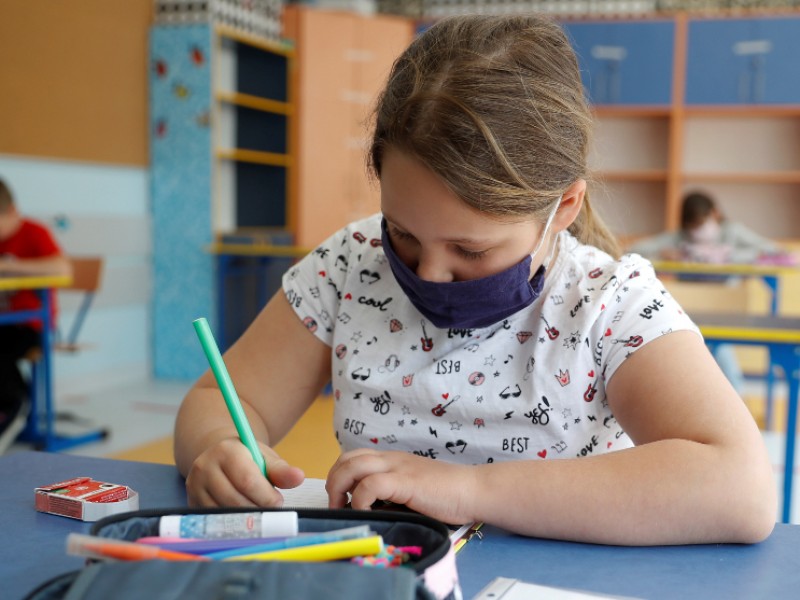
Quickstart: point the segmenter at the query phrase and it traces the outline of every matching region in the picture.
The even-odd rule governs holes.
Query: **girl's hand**
[[[465,523],[475,520],[472,501],[477,492],[476,477],[477,469],[471,466],[451,464],[403,452],[382,452],[369,449],[359,449],[342,454],[329,472],[326,486],[330,499],[330,508],[340,508],[345,506],[348,500],[347,493],[352,494],[351,505],[354,509],[369,509],[375,501],[382,500],[404,505],[410,509],[447,523]]]
[[[298,486],[304,479],[304,474],[301,469],[291,466],[277,455],[272,449],[264,445],[259,445],[267,463],[268,479],[263,476],[248,450],[238,438],[227,438],[210,447],[195,460],[186,478],[186,485],[189,507],[280,507],[283,503],[282,495],[272,486],[288,489]]]

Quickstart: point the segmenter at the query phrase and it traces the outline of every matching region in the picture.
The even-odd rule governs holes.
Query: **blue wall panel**
[[[154,230],[154,373],[159,378],[194,379],[208,367],[191,322],[201,316],[211,317],[214,313],[214,278],[212,258],[204,249],[212,241],[211,220],[211,173],[212,169],[210,119],[212,101],[210,68],[211,50],[211,31],[208,25],[158,26],[151,29],[151,177]]]

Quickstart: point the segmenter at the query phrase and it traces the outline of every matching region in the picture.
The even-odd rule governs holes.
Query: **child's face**
[[[388,149],[383,158],[381,170],[381,209],[387,221],[389,235],[394,249],[399,258],[422,279],[439,282],[466,281],[491,275],[506,269],[519,262],[534,250],[544,228],[543,224],[533,221],[520,222],[490,218],[465,204],[431,171],[415,159],[393,149]],[[547,240],[533,259],[532,274],[542,262],[550,245]]]
[[[712,214],[707,217],[703,222],[689,230],[688,233],[690,240],[695,243],[709,244],[718,242],[720,237],[721,230],[720,225],[716,216]]]
[[[5,210],[0,210],[0,241],[3,241],[9,238],[17,229],[20,219],[19,215],[14,207],[12,207]]]

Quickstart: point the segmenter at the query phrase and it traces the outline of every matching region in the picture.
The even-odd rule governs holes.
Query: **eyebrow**
[[[438,241],[455,244],[476,245],[484,245],[493,243],[492,240],[486,239],[480,239],[463,237],[461,238],[440,238]],[[384,217],[389,225],[397,228],[404,232],[411,234],[409,230],[398,223],[388,216],[384,214]]]

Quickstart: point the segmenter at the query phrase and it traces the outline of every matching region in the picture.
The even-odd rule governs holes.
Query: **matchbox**
[[[78,477],[68,480],[35,488],[35,507],[37,511],[68,517],[85,521],[96,521],[108,515],[139,509],[138,494],[127,486],[93,480],[89,477]]]

